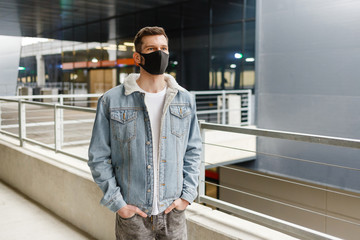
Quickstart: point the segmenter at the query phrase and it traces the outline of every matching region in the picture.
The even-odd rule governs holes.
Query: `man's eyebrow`
[[[144,48],[151,47],[155,47],[158,45],[149,44],[151,45],[144,45]],[[165,46],[168,47],[168,45],[167,44],[163,44],[159,46],[163,47]]]

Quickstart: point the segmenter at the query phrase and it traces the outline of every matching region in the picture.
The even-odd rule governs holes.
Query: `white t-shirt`
[[[154,182],[153,209],[151,215],[155,215],[159,214],[158,202],[159,186],[158,171],[159,161],[158,156],[159,144],[160,134],[161,118],[164,105],[165,101],[166,91],[166,86],[163,90],[157,93],[149,93],[141,89],[141,92],[145,92],[145,102],[149,115],[152,134],[153,146],[153,160]]]

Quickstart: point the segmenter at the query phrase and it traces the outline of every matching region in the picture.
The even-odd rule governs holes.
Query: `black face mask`
[[[155,75],[160,75],[164,73],[168,65],[169,54],[166,53],[160,50],[159,51],[155,51],[147,54],[142,53],[138,53],[144,57],[145,63],[146,64],[138,64],[149,73]]]

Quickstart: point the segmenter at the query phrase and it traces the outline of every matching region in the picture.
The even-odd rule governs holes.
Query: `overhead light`
[[[129,46],[133,47],[134,45],[134,43],[132,42],[124,42],[124,44],[122,45]]]
[[[127,51],[127,47],[124,45],[118,45],[118,50],[121,51]]]
[[[117,46],[113,44],[108,45],[104,46],[103,45],[102,49],[107,50],[111,50],[116,51]]]
[[[230,67],[231,68],[233,69],[236,68],[236,64],[231,64]]]
[[[253,58],[246,58],[245,61],[248,62],[254,62],[256,60]]]
[[[236,59],[241,59],[243,56],[243,54],[241,53],[235,53],[234,56]]]
[[[92,58],[91,62],[96,63],[98,62],[98,59],[94,57],[95,58]]]
[[[178,61],[174,61],[173,63],[174,65],[178,65]]]

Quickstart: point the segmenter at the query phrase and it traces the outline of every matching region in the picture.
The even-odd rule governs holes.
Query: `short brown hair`
[[[146,36],[159,35],[164,35],[168,42],[168,38],[166,34],[164,29],[161,27],[154,26],[152,27],[145,27],[140,30],[139,31],[136,35],[134,39],[134,43],[136,52],[141,52],[142,46],[142,38]]]

